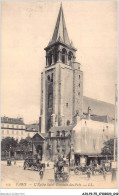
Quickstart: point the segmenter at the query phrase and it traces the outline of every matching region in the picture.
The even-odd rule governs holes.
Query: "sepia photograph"
[[[117,82],[117,1],[70,1],[2,1],[1,4],[1,188],[4,189],[118,189],[118,158],[117,147],[118,143],[117,118],[117,106],[118,108],[117,91],[118,87]]]

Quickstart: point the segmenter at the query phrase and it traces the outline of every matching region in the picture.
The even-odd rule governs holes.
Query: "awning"
[[[113,155],[109,155],[95,154],[88,154],[78,153],[74,153],[74,155],[84,156],[93,157],[113,157]]]

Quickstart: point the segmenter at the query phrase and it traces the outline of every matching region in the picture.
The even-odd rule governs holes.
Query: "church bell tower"
[[[41,74],[41,109],[40,113],[41,117],[41,133],[47,133],[51,127],[68,126],[75,123],[75,117],[82,115],[83,89],[83,73],[80,69],[80,63],[75,62],[76,58],[75,53],[76,53],[76,49],[73,45],[69,38],[64,17],[62,5],[61,5],[52,38],[48,45],[45,49],[46,53],[46,66],[44,70]]]

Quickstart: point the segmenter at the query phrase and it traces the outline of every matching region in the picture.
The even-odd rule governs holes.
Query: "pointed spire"
[[[55,43],[55,42],[59,41],[59,40],[65,44],[70,46],[70,42],[66,26],[63,12],[62,3],[61,3],[59,12],[57,20],[54,31],[51,42],[50,41],[50,45]]]

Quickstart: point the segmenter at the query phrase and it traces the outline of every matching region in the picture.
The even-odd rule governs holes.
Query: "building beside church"
[[[4,117],[1,117],[1,140],[7,137],[12,137],[17,140],[20,141],[21,139],[25,139],[27,137],[33,137],[39,130],[39,123],[29,124],[25,124],[23,118],[11,118],[6,116],[2,116]]]
[[[40,126],[40,130],[33,138],[33,155],[38,154],[38,156],[49,160],[55,160],[59,153],[68,156],[71,149],[73,142],[72,136],[74,128],[80,120],[88,118],[89,114],[89,106],[92,112],[91,111],[90,118],[91,120],[100,123],[113,123],[114,119],[114,105],[100,101],[99,101],[83,96],[83,73],[80,62],[76,62],[76,49],[73,45],[72,41],[70,41],[67,30],[64,16],[63,11],[62,5],[61,5],[52,38],[48,45],[45,49],[46,53],[46,65],[43,72],[41,74],[41,87]]]
[[[22,118],[11,118],[4,116],[5,117],[1,117],[1,139],[3,139],[7,137],[12,137],[15,139],[21,140],[20,139],[25,137],[25,130],[26,128],[24,122]]]

